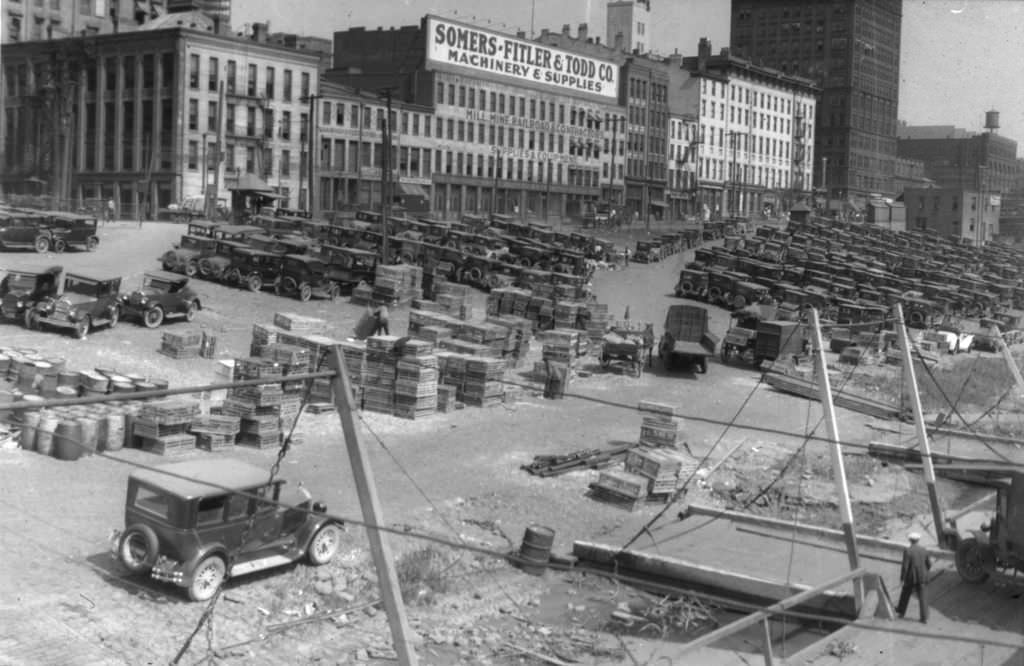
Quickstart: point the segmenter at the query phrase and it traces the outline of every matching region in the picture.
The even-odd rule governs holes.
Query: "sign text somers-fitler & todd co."
[[[587,93],[609,98],[616,98],[618,93],[618,66],[611,62],[574,54],[563,50],[430,16],[427,22],[427,56],[431,61],[473,69],[479,71],[552,86],[565,90]]]

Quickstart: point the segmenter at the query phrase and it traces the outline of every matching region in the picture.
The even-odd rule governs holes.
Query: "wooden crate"
[[[678,440],[678,423],[670,418],[662,417],[645,417],[642,422],[639,443],[649,446],[674,448]]]
[[[188,432],[190,423],[163,424],[149,419],[135,417],[132,421],[132,435],[139,437],[153,439],[167,436],[180,435]]]
[[[154,438],[144,437],[140,438],[141,448],[145,451],[159,455],[172,455],[184,453],[195,448],[196,444],[195,436],[187,433],[170,435]]]
[[[144,403],[136,417],[143,419],[148,419],[164,425],[190,423],[199,412],[199,405],[197,401],[177,398],[176,397]]]
[[[645,502],[646,495],[642,497],[633,497],[619,492],[613,489],[603,486],[598,483],[593,483],[589,485],[590,491],[590,496],[596,500],[613,505],[631,512],[635,510]]]
[[[191,432],[197,434],[220,435],[236,435],[240,430],[240,418],[236,416],[226,415],[202,415],[194,419],[190,427]]]
[[[200,353],[200,347],[191,347],[180,349],[161,347],[156,351],[160,354],[175,360],[195,359],[199,357]]]
[[[596,485],[600,488],[618,493],[624,496],[638,499],[646,496],[648,488],[648,479],[639,475],[617,470],[608,470],[601,472]]]
[[[200,433],[195,433],[196,437],[196,448],[207,451],[219,451],[231,448],[235,446],[236,434],[230,434]]]
[[[625,462],[625,468],[627,472],[644,476],[650,479],[678,478],[683,465],[682,458],[665,451],[643,448],[636,448],[630,450],[627,454]]]

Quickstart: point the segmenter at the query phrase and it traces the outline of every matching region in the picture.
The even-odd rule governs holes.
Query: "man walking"
[[[932,564],[931,559],[926,550],[919,545],[920,535],[915,532],[908,535],[910,545],[904,549],[901,568],[901,576],[902,590],[896,611],[900,619],[904,617],[912,593],[918,597],[920,622],[927,623],[928,617],[928,608],[926,596],[926,590],[928,574]]]
[[[373,335],[379,335],[382,331],[384,335],[390,335],[389,330],[389,312],[386,305],[382,304],[377,309],[374,314],[376,319],[376,326]]]

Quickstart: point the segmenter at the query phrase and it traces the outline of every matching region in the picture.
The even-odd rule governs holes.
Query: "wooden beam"
[[[417,666],[417,657],[410,644],[411,630],[409,626],[394,564],[394,560],[386,534],[375,527],[384,524],[382,512],[373,474],[356,425],[354,416],[355,406],[352,392],[341,350],[336,346],[331,349],[329,361],[335,374],[332,384],[335,405],[339,415],[358,496],[372,556],[377,574],[382,600],[391,630],[393,645],[401,666]]]
[[[812,588],[787,598],[781,601],[717,629],[682,646],[681,654],[710,645],[737,632],[761,622],[776,613],[790,609],[845,583],[851,581],[859,580],[868,572],[862,568],[858,568]]]

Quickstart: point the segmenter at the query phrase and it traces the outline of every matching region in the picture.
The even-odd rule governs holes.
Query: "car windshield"
[[[86,295],[94,295],[98,293],[99,289],[99,282],[85,278],[69,277],[65,280],[65,292],[69,292]]]
[[[180,249],[200,249],[201,245],[200,239],[195,237],[186,235],[187,236],[182,236],[180,244]]]
[[[158,517],[164,520],[169,520],[171,501],[170,497],[160,491],[144,486],[138,486],[135,495],[134,506],[139,509],[147,513]]]
[[[170,292],[173,290],[174,283],[165,279],[154,277],[146,277],[143,282],[143,288],[149,288],[157,291]]]
[[[37,276],[29,273],[10,273],[8,276],[8,288],[13,291],[20,290],[31,290],[35,288],[36,284]]]

